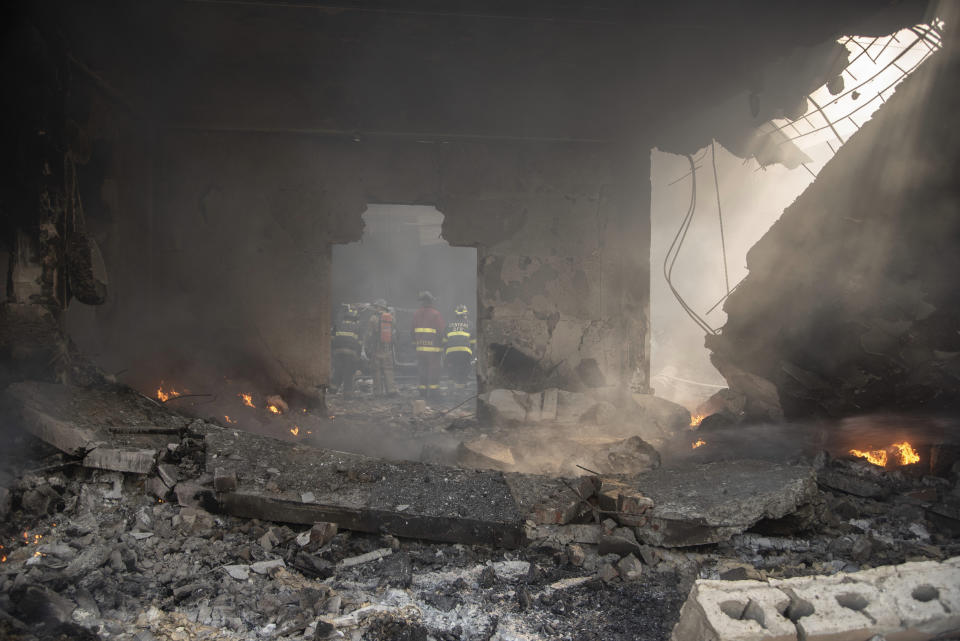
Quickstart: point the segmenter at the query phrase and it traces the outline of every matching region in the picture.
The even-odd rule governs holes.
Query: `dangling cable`
[[[711,154],[717,204],[723,265],[726,295],[730,294],[730,289],[728,269],[728,264],[725,246],[725,238],[721,204],[720,200],[718,176],[715,155],[715,141],[711,141]]]
[[[684,310],[701,329],[715,335],[718,331],[714,329],[692,309],[680,294],[672,282],[672,272],[681,248],[684,242],[696,209],[696,164],[692,156],[688,154],[686,156],[690,165],[691,187],[690,204],[678,230],[671,243],[664,260],[663,271],[665,279],[671,291]]]

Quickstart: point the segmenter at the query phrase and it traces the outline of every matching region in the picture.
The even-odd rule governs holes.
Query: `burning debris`
[[[28,429],[50,442],[71,447],[81,427],[70,427],[91,410],[123,416],[128,423],[113,430],[115,455],[71,461],[66,451],[36,465],[54,472],[23,476],[13,487],[12,508],[21,527],[5,540],[0,575],[0,607],[11,614],[10,633],[23,636],[29,622],[70,627],[74,634],[171,635],[175,629],[232,639],[265,638],[302,641],[338,634],[383,640],[414,633],[437,639],[540,638],[667,639],[680,614],[680,605],[695,579],[772,579],[850,572],[919,558],[941,560],[960,554],[960,470],[938,463],[946,478],[920,474],[917,464],[884,469],[858,459],[821,456],[794,465],[743,460],[650,469],[633,475],[585,475],[566,479],[383,460],[305,447],[185,418],[128,396],[35,386],[12,386],[5,398],[32,419]],[[130,470],[147,443],[156,443],[151,466]],[[41,603],[47,614],[38,619],[31,603]],[[304,426],[294,425],[290,434],[303,439]]]
[[[914,448],[907,442],[895,443],[886,448],[865,450],[851,449],[848,451],[853,456],[865,459],[872,464],[881,467],[911,465],[920,462],[920,456]]]

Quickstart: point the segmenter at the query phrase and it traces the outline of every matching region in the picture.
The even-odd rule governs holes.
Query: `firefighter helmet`
[[[387,308],[387,302],[383,299],[381,298],[374,301],[373,300],[372,306],[380,308],[386,310]]]
[[[354,305],[346,304],[344,310],[344,317],[352,319],[358,317],[359,313],[356,307],[352,306]]]
[[[458,316],[465,316],[468,314],[468,310],[467,306],[463,304],[458,304],[455,309],[455,314]]]
[[[418,296],[418,300],[423,303],[432,304],[435,300],[435,298],[430,291],[421,291]]]

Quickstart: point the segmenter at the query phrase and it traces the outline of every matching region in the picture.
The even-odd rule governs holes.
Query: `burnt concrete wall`
[[[715,362],[734,388],[745,370],[775,383],[785,415],[792,418],[819,414],[841,415],[873,410],[955,409],[960,399],[960,296],[955,282],[960,266],[957,242],[960,237],[960,190],[956,179],[960,172],[960,135],[955,124],[960,102],[957,80],[960,67],[955,28],[945,35],[946,46],[904,83],[866,125],[845,144],[806,191],[748,254],[749,276],[724,305],[729,319],[720,336],[707,338]]]
[[[466,206],[475,226],[486,222],[485,209],[504,208],[514,214],[503,218],[507,231],[481,245],[479,257],[478,296],[480,327],[478,372],[482,389],[506,388],[536,391],[551,387],[575,390],[609,386],[646,392],[649,366],[649,166],[647,152],[641,161],[617,163],[607,155],[589,154],[573,159],[548,155],[516,159],[538,169],[532,175],[521,167],[497,165],[480,174],[492,183],[482,197]],[[502,185],[514,186],[514,191],[505,191]]]
[[[169,131],[161,137],[152,236],[152,313],[137,328],[155,351],[150,361],[156,377],[164,370],[202,376],[233,375],[310,393],[328,382],[331,283],[330,245],[360,239],[365,203],[433,204],[444,214],[443,237],[453,245],[478,247],[479,373],[483,387],[518,386],[535,389],[616,386],[645,389],[648,367],[649,152],[629,164],[604,146],[532,143],[479,143],[421,144],[292,135]]]

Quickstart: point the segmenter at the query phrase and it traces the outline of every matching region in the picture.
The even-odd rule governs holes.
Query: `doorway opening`
[[[422,394],[417,348],[413,339],[413,319],[420,305],[420,292],[430,292],[446,327],[453,321],[464,320],[469,324],[472,341],[476,340],[477,252],[475,248],[450,246],[441,236],[443,214],[434,207],[417,205],[372,204],[364,214],[365,231],[360,242],[333,246],[332,301],[334,336],[344,313],[356,312],[362,335],[372,335],[370,318],[379,312],[374,303],[383,299],[393,320],[392,364],[396,395],[387,397],[408,401],[425,395],[429,408],[444,411],[461,404],[461,409],[473,413],[475,405],[468,402],[476,395],[475,343],[467,342],[468,350],[452,350],[443,342],[445,331],[439,331],[437,341],[442,361],[436,388]],[[344,378],[332,372],[331,397],[358,407],[366,399],[377,398],[388,393],[382,381],[374,378],[375,357],[364,350],[350,390],[344,395]],[[464,354],[469,355],[469,368],[463,364]],[[336,370],[335,353],[332,361]]]

